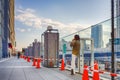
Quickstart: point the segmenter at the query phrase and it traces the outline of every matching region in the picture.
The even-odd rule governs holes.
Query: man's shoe
[[[71,71],[71,75],[74,75],[73,70],[72,68]]]

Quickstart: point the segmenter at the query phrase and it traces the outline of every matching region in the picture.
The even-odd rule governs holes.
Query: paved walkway
[[[36,69],[36,68],[32,66],[32,62],[28,63],[28,62],[22,59],[12,58],[8,59],[4,61],[1,61],[0,64],[0,80],[81,80],[81,76],[80,74],[70,75],[70,71],[61,71],[57,68],[47,68],[43,67],[39,69]]]

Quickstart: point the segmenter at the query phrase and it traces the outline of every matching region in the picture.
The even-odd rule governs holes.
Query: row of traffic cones
[[[99,75],[99,70],[98,63],[96,61],[94,64],[93,77],[92,79],[95,80],[100,80]],[[84,69],[82,77],[82,80],[89,80],[88,70],[89,70],[87,65],[84,65]]]
[[[33,58],[33,62],[32,66],[36,66],[37,69],[41,68],[40,67],[41,59],[39,58],[37,59]],[[27,60],[27,62],[30,62],[30,57],[29,56],[27,57],[23,55],[19,56],[25,60]]]

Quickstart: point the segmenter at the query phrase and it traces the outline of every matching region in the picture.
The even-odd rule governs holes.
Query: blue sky
[[[48,25],[52,25],[53,27],[54,28],[59,30],[60,34],[60,36],[64,36],[77,31],[98,23],[105,20],[110,18],[110,9],[111,11],[110,4],[110,0],[15,0],[15,29],[16,35],[17,49],[20,50],[21,50],[22,47],[26,47],[30,45],[34,40],[34,39],[38,39],[39,42],[41,34],[45,31]]]

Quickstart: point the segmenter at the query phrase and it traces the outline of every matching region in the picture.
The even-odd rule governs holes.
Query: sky
[[[21,50],[23,48],[29,46],[36,38],[39,42],[41,39],[41,34],[46,30],[49,25],[53,27],[54,29],[58,29],[61,37],[68,35],[75,32],[91,26],[92,25],[93,25],[108,19],[110,18],[111,11],[110,4],[110,0],[15,0],[15,29],[16,41],[17,45],[16,48],[17,50]]]

